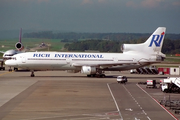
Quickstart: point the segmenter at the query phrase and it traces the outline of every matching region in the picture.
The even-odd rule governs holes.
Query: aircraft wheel
[[[91,77],[96,77],[96,74],[91,74]]]
[[[98,74],[95,76],[98,78],[101,76]]]
[[[105,74],[102,74],[101,77],[104,78],[105,76]]]
[[[14,71],[18,71],[18,68],[14,68]]]
[[[31,73],[31,77],[34,77],[36,75],[32,74]]]

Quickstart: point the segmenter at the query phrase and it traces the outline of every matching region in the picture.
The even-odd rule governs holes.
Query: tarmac
[[[174,99],[180,99],[179,94],[168,93],[164,93],[159,89],[149,89],[144,85],[140,85],[136,83],[140,82],[146,82],[147,79],[155,79],[158,81],[167,77],[166,75],[143,75],[131,74],[127,71],[123,72],[106,72],[106,78],[92,78],[80,73],[67,73],[64,71],[43,71],[35,72],[35,77],[30,77],[30,72],[16,72],[0,71],[0,120],[97,120],[101,119],[122,120],[176,120],[180,119],[180,115],[174,114],[173,111],[160,105],[158,101],[162,99],[168,99],[169,94]],[[115,78],[119,75],[123,75],[127,76],[128,80],[127,84],[118,84]]]

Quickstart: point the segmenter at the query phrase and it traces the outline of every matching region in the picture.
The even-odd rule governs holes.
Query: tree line
[[[124,41],[120,41],[104,40],[91,40],[81,41],[70,43],[66,43],[64,46],[64,48],[68,51],[80,51],[93,50],[101,52],[118,52],[116,53],[122,52],[121,49],[121,45],[125,43],[128,44],[134,44],[141,43],[145,42],[146,39],[140,39],[138,40]],[[164,42],[162,49],[162,52],[166,54],[175,54],[180,53],[180,40],[175,40],[165,39]]]
[[[68,32],[54,33],[51,31],[43,31],[41,32],[36,32],[28,33],[24,33],[23,36],[25,38],[38,38],[55,39],[60,39],[73,40],[71,39],[76,40],[83,39],[87,40],[88,39],[105,40],[112,40],[119,41],[132,40],[136,40],[142,38],[147,38],[152,34],[146,33],[142,33],[144,34],[138,33],[82,33]],[[180,39],[180,34],[166,34],[166,38],[168,38],[172,40],[175,40]]]
[[[65,42],[64,48],[68,51],[77,51],[94,50],[102,52],[121,52],[121,50],[120,48],[123,43],[131,44],[142,43],[152,34],[146,33],[143,34],[139,33],[82,33],[68,32],[54,33],[51,31],[42,31],[44,32],[40,32],[24,33],[23,36],[25,38],[36,38],[55,39],[61,39],[61,42]],[[166,34],[165,37],[164,43],[162,48],[162,52],[166,54],[175,54],[180,53],[180,34]]]

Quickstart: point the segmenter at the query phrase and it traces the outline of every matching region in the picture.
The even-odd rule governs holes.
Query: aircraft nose
[[[10,64],[10,62],[11,61],[7,60],[4,62],[6,63],[4,64],[9,66]]]
[[[16,64],[11,60],[6,60],[5,63],[5,65],[10,66],[16,66]]]

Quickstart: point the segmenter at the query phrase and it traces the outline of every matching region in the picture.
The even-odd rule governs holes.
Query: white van
[[[117,76],[117,82],[120,83],[126,83],[127,81],[127,77],[125,76]]]

